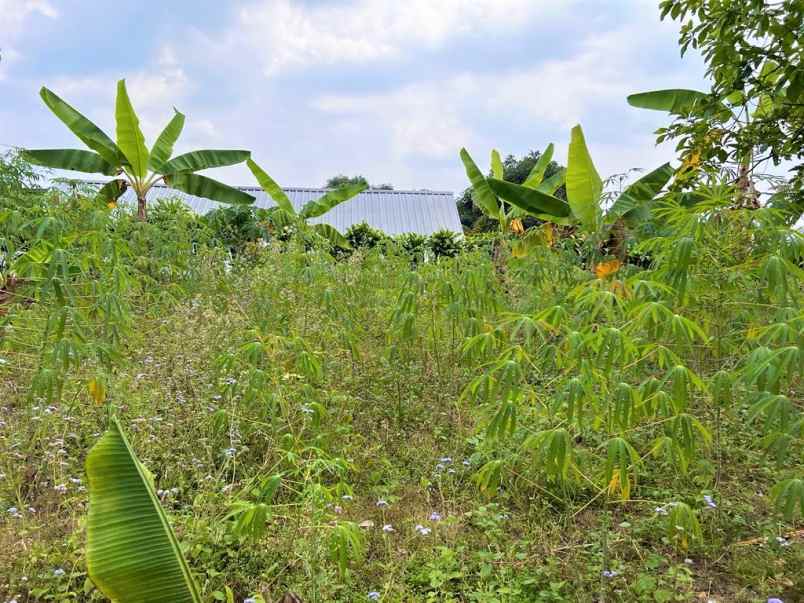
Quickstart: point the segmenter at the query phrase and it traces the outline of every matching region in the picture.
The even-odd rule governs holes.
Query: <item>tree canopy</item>
[[[707,75],[713,80],[710,93],[696,98],[695,102],[672,110],[677,119],[669,126],[658,131],[659,140],[676,139],[689,162],[715,170],[734,165],[744,166],[742,177],[746,177],[767,160],[777,165],[784,161],[793,161],[791,183],[800,191],[804,174],[804,65],[804,4],[799,0],[770,1],[766,0],[663,0],[660,5],[662,18],[670,17],[680,23],[680,47],[683,56],[690,48],[700,51],[707,65]]]

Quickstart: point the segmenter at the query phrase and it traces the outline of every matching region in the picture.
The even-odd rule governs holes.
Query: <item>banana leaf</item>
[[[149,158],[149,167],[156,172],[169,159],[172,154],[175,143],[182,132],[185,120],[185,116],[174,108],[175,113],[173,117],[163,130],[152,147]]]
[[[98,200],[108,204],[112,204],[116,203],[120,196],[124,194],[128,186],[127,180],[117,179],[108,182],[98,190],[96,197]]]
[[[650,202],[662,189],[673,176],[674,171],[669,162],[665,164],[634,182],[619,196],[606,214],[606,222],[611,223]]]
[[[166,176],[165,181],[169,186],[193,195],[228,204],[252,204],[256,198],[244,192],[215,180],[198,174],[179,173]]]
[[[299,213],[299,218],[306,219],[317,217],[326,213],[336,206],[354,197],[367,188],[366,183],[356,183],[343,186],[329,192],[317,199],[309,202],[305,205]]]
[[[139,126],[139,120],[129,98],[125,84],[125,80],[118,80],[115,112],[116,124],[117,145],[129,162],[133,175],[139,178],[144,178],[147,174],[149,153],[144,141],[144,137]]]
[[[313,225],[312,228],[320,235],[329,241],[333,246],[345,249],[350,249],[351,246],[348,240],[334,227],[328,224],[322,223]]]
[[[288,214],[295,215],[296,213],[292,203],[283,190],[264,170],[251,159],[247,159],[247,165],[257,180],[263,190],[277,203],[278,207]]]
[[[250,157],[250,152],[245,150],[199,150],[186,153],[178,156],[164,163],[159,170],[159,173],[167,174],[171,174],[179,172],[194,172],[210,168],[228,166],[236,164],[246,160]]]
[[[473,198],[483,211],[489,216],[496,219],[499,217],[500,208],[498,199],[490,187],[486,179],[469,154],[465,149],[461,149],[460,154],[468,178],[473,188]]]
[[[119,169],[105,160],[98,154],[90,151],[71,149],[36,149],[23,151],[23,158],[31,163],[51,168],[91,173],[99,173],[111,176],[116,174]]]
[[[574,215],[588,231],[592,232],[597,229],[600,213],[600,199],[603,188],[603,184],[590,156],[581,127],[577,125],[572,129],[568,155],[568,162],[566,176],[566,185],[568,201]]]
[[[492,191],[501,198],[532,215],[545,215],[558,218],[570,216],[570,206],[562,200],[551,195],[520,185],[492,178],[487,180]]]
[[[51,111],[83,142],[91,149],[95,151],[106,161],[112,165],[119,166],[127,162],[122,152],[117,146],[101,129],[53,92],[43,86],[40,91],[40,96]]]
[[[117,603],[201,603],[200,593],[174,534],[154,492],[151,475],[136,457],[117,419],[113,417],[110,427],[88,454],[86,462],[89,490],[89,510],[87,522],[87,564],[89,577],[104,595]]]
[[[547,168],[552,159],[554,151],[554,146],[551,142],[541,155],[531,170],[526,179],[522,184],[524,187],[536,189],[542,182]]]

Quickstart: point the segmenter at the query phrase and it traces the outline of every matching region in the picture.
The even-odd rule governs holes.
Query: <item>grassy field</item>
[[[82,206],[85,216],[51,237],[48,260],[39,264],[31,250],[27,275],[7,297],[0,333],[0,504],[0,592],[6,601],[103,601],[86,576],[85,531],[88,497],[83,460],[116,414],[153,483],[207,600],[276,600],[289,589],[306,601],[764,601],[773,596],[788,602],[804,599],[800,510],[773,486],[802,475],[800,236],[755,212],[725,209],[706,213],[670,207],[671,234],[648,239],[649,266],[625,265],[609,275],[592,269],[574,238],[543,244],[522,258],[512,257],[505,241],[493,261],[486,247],[422,264],[388,244],[338,257],[298,239],[244,248],[232,263],[212,244],[188,251],[195,232],[181,211],[145,224]]]

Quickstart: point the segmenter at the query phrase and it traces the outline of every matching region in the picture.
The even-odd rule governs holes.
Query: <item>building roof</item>
[[[310,223],[324,222],[344,233],[353,224],[365,222],[389,235],[396,235],[410,232],[427,235],[443,229],[461,233],[462,227],[452,192],[421,190],[391,190],[367,189],[355,197],[335,207],[323,216],[311,219]],[[214,201],[192,195],[161,185],[151,187],[147,197],[149,204],[161,199],[180,199],[196,213],[202,215],[223,205]],[[284,188],[285,193],[298,211],[307,203],[326,193],[328,189],[314,188]],[[267,209],[277,204],[259,187],[236,187],[256,197],[255,207]],[[122,197],[121,202],[137,205],[133,190],[128,189]]]

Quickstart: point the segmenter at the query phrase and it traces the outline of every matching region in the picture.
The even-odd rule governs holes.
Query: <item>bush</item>
[[[213,238],[230,249],[234,254],[240,251],[249,243],[254,243],[261,239],[267,239],[267,234],[263,221],[262,210],[247,206],[234,205],[213,210],[204,216],[203,220],[210,230]]]
[[[443,257],[456,257],[461,251],[463,246],[461,241],[458,237],[457,233],[447,230],[440,230],[431,235],[428,242],[428,247],[436,258]]]
[[[375,229],[365,222],[353,225],[346,231],[345,236],[353,248],[357,249],[361,248],[370,249],[375,247],[388,241],[388,237],[382,231]]]

